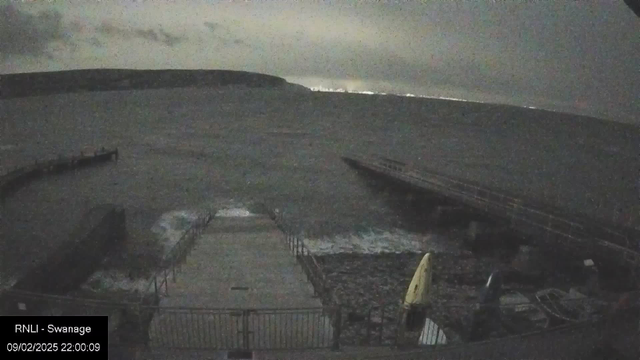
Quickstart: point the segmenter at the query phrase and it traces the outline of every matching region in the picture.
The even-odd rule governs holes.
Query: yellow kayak
[[[426,253],[418,266],[410,284],[403,304],[405,309],[402,321],[406,330],[411,331],[419,331],[424,325],[426,315],[426,306],[430,300],[432,280],[432,253]]]
[[[430,299],[432,280],[432,253],[426,253],[417,268],[415,272],[406,294],[404,303],[405,307],[418,306],[423,306],[428,304]]]

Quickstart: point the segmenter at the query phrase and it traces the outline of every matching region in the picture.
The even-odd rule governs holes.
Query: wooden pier
[[[591,256],[609,261],[616,260],[624,264],[640,275],[640,237],[637,230],[617,224],[609,223],[570,213],[535,200],[484,187],[476,183],[450,177],[433,171],[415,169],[402,162],[377,156],[366,156],[351,155],[341,157],[351,167],[365,170],[425,191],[436,193],[491,217],[507,221],[511,228],[545,242],[574,250],[582,250]]]

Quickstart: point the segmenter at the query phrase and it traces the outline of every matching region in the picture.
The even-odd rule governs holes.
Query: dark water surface
[[[638,203],[636,184],[638,178],[640,130],[632,126],[555,113],[502,106],[425,99],[345,94],[288,92],[277,90],[243,90],[175,89],[72,94],[5,100],[0,101],[0,167],[4,168],[59,154],[70,154],[95,145],[120,148],[120,162],[39,181],[19,191],[2,206],[0,228],[1,271],[6,279],[65,240],[85,210],[99,203],[119,203],[127,209],[128,228],[135,239],[151,236],[148,230],[163,212],[222,204],[231,200],[246,204],[262,200],[285,210],[297,228],[328,235],[368,228],[391,229],[399,223],[396,214],[364,186],[362,180],[338,158],[344,152],[378,153],[529,196],[545,197],[568,208],[601,217],[612,217],[615,208],[628,215]]]

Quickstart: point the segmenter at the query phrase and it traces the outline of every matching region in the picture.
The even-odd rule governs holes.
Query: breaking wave
[[[94,273],[82,287],[93,291],[108,290],[119,290],[143,292],[147,289],[148,283],[148,279],[144,278],[130,278],[125,272],[116,270],[102,270]]]
[[[17,148],[17,146],[9,144],[7,145],[0,145],[0,151],[4,151],[13,150]]]
[[[157,222],[152,226],[151,231],[156,235],[158,240],[164,251],[163,256],[166,256],[185,233],[188,230],[200,219],[205,215],[202,212],[194,210],[179,210],[177,211],[171,211],[163,214]]]
[[[369,254],[398,253],[410,252],[421,253],[429,251],[438,252],[458,252],[457,244],[444,236],[433,234],[422,234],[412,233],[398,229],[394,229],[387,231],[372,229],[367,232],[349,233],[326,237],[312,238],[306,236],[303,240],[310,252],[316,255],[327,255],[343,253]]]
[[[0,290],[5,289],[11,288],[17,281],[17,279],[12,277],[6,277],[2,274],[0,272]]]

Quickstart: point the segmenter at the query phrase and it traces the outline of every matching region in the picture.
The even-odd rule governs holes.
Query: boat
[[[511,332],[517,334],[534,331],[543,330],[549,326],[549,318],[539,306],[532,304],[531,300],[521,293],[517,291],[509,289],[504,291],[499,300],[502,324],[506,328]]]
[[[569,293],[555,288],[550,288],[536,292],[535,296],[540,305],[546,312],[559,319],[573,323],[585,321],[591,319],[597,313],[600,302],[594,299],[589,298],[572,288]]]

